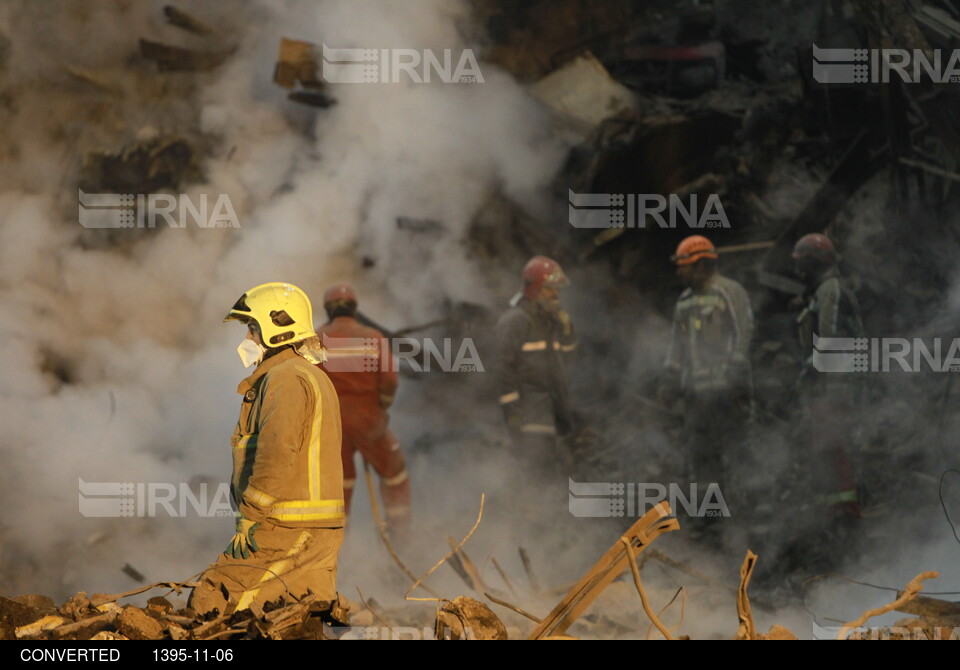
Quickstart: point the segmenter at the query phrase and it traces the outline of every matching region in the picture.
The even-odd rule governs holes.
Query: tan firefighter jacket
[[[234,465],[232,491],[241,513],[247,519],[293,528],[338,528],[344,525],[343,480],[341,454],[341,421],[337,393],[326,374],[289,348],[263,361],[252,375],[241,382],[237,391],[244,396],[239,421],[231,439]]]

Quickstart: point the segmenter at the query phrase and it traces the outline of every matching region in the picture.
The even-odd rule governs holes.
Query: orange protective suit
[[[361,324],[352,316],[337,316],[316,331],[327,351],[328,360],[320,366],[331,379],[339,395],[342,425],[342,454],[344,481],[344,497],[348,516],[353,489],[356,484],[355,452],[359,451],[363,459],[373,467],[380,479],[380,489],[388,526],[394,534],[402,536],[409,526],[411,515],[411,490],[403,453],[388,425],[388,408],[392,402],[399,380],[389,348],[389,342],[379,330]]]

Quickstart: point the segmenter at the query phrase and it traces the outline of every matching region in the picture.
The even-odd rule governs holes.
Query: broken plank
[[[476,585],[472,580],[470,576],[465,569],[459,555],[457,553],[453,553],[448,561],[447,561],[450,566],[464,582],[469,589],[478,590]]]
[[[960,174],[943,169],[942,168],[919,161],[903,157],[900,157],[899,162],[905,165],[918,168],[944,178],[956,181],[960,181]]]
[[[679,528],[679,522],[672,512],[668,503],[664,501],[657,504],[623,534],[555,607],[531,635],[529,639],[541,639],[564,634],[569,627],[594,601],[606,587],[628,567],[628,549],[632,556],[643,551],[659,535]]]
[[[308,42],[281,38],[278,57],[275,67],[273,81],[284,88],[293,89],[298,82],[304,87],[318,89],[322,87],[323,83],[317,76],[318,67],[315,45]]]
[[[491,561],[502,579],[510,591],[513,596],[517,596],[516,592],[511,581],[497,561],[495,557],[491,557]]]
[[[97,630],[113,623],[119,615],[119,611],[112,611],[92,617],[88,617],[77,622],[59,626],[53,630],[52,635],[55,638],[62,638],[86,630]]]
[[[756,640],[756,629],[747,592],[751,576],[757,561],[758,556],[748,549],[743,563],[740,570],[740,583],[737,595],[737,605],[739,624],[736,639],[741,640]]]
[[[482,578],[475,564],[462,548],[456,554],[459,558],[463,569],[469,577],[474,589],[480,592],[490,590]],[[453,548],[456,544],[455,539],[447,535],[448,544]]]
[[[535,594],[539,594],[541,590],[539,583],[535,576],[529,556],[525,548],[519,546],[518,550],[522,563],[532,590]]]
[[[904,603],[897,607],[897,611],[901,612],[934,619],[947,618],[960,618],[960,602],[954,602],[946,601],[926,596],[917,596],[912,600]],[[898,599],[904,595],[904,591],[898,591],[897,596]]]
[[[500,599],[499,599],[488,593],[484,593],[484,596],[493,602],[509,609],[533,621],[538,624],[542,623],[542,619],[535,616],[518,607]]]
[[[233,51],[212,52],[176,47],[140,38],[140,53],[143,58],[155,61],[160,72],[193,71],[209,71],[219,66],[231,55]]]
[[[216,32],[212,27],[202,21],[171,5],[166,5],[163,9],[164,14],[168,22],[173,25],[193,33],[201,35],[208,35]]]
[[[125,564],[122,569],[122,572],[128,576],[136,581],[142,582],[146,580],[143,574],[141,573],[129,564]]]
[[[723,246],[715,248],[717,253],[722,254],[738,253],[766,249],[773,247],[776,242],[774,241],[763,241],[757,242]]]
[[[324,109],[336,104],[336,100],[330,96],[318,91],[308,90],[301,90],[288,93],[287,98],[291,101],[313,107]]]

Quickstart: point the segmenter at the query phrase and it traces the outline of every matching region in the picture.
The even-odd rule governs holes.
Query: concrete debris
[[[160,616],[168,614],[173,611],[173,606],[165,597],[155,597],[149,599],[148,602],[147,611],[153,616]]]
[[[466,596],[459,596],[452,601],[445,603],[438,613],[435,628],[437,639],[444,640],[507,640],[507,631],[503,624],[487,605]]]
[[[780,625],[775,624],[771,626],[767,633],[758,633],[754,639],[763,640],[796,640],[798,639],[796,635],[788,629]]]
[[[15,635],[15,630],[27,625],[41,618],[44,614],[35,608],[8,598],[0,597],[0,632],[4,639],[14,639]]]
[[[535,83],[530,90],[534,95],[557,114],[557,130],[562,134],[569,133],[581,140],[587,138],[606,118],[632,116],[637,110],[637,100],[633,92],[610,77],[609,73],[594,55],[587,52]]]
[[[164,190],[176,190],[184,183],[198,181],[203,178],[197,162],[197,151],[192,143],[181,137],[160,137],[134,142],[115,152],[94,152],[88,155],[82,168],[82,190],[89,192],[135,193],[154,193]],[[133,580],[144,581],[144,577],[132,567],[127,566],[123,569]]]
[[[129,639],[140,640],[153,640],[162,638],[163,627],[156,619],[152,618],[142,610],[131,606],[126,606],[117,620],[118,631]]]
[[[132,639],[119,633],[108,631],[100,631],[91,637],[90,640],[97,641],[115,641]]]
[[[315,47],[312,43],[282,38],[280,43],[278,59],[274,71],[273,81],[284,88],[291,89],[295,88],[297,84],[310,89],[320,89],[324,83],[318,78],[318,68]]]
[[[335,104],[336,100],[324,91],[325,83],[318,75],[317,45],[303,41],[281,38],[278,57],[274,71],[273,81],[280,86],[291,91],[288,95],[289,100],[314,107],[325,108]]]
[[[33,637],[37,636],[44,632],[58,627],[68,622],[68,619],[54,615],[48,615],[28,625],[17,627],[15,633],[17,639]]]
[[[362,600],[364,609],[340,596],[336,601],[319,601],[310,593],[298,602],[272,601],[255,611],[216,612],[201,618],[190,608],[178,608],[165,595],[148,598],[146,606],[118,605],[115,600],[141,594],[151,588],[169,588],[181,594],[194,583],[161,582],[116,595],[78,593],[57,609],[48,597],[30,594],[12,599],[0,596],[0,639],[41,640],[135,640],[354,639],[358,628],[377,628],[379,639],[402,639],[403,631],[432,629],[437,640],[465,640],[620,638],[635,636],[646,628],[646,640],[655,626],[667,640],[690,638],[673,632],[684,623],[686,593],[683,587],[656,614],[638,575],[647,557],[671,566],[683,565],[648,547],[660,535],[680,528],[667,502],[661,502],[630,527],[577,583],[569,587],[542,590],[540,599],[555,593],[567,593],[544,619],[489,594],[484,594],[490,601],[509,610],[502,619],[485,604],[465,595],[452,598],[407,598],[422,601],[397,608],[383,608],[372,599]],[[921,573],[890,605],[870,611],[846,627],[855,629],[846,639],[960,639],[960,604],[917,595],[924,579],[935,577],[937,573]],[[792,640],[798,637],[784,626],[772,624],[766,633],[757,632],[746,591],[758,557],[749,550],[741,568],[737,604],[739,624],[734,640]],[[860,627],[868,618],[896,609],[920,616],[897,624],[893,634]],[[471,531],[435,568],[456,555],[467,579],[484,584],[479,568],[462,551]],[[678,601],[679,618],[668,630],[660,618]],[[637,593],[626,580],[616,581],[629,566]],[[424,603],[438,603],[433,618]],[[639,593],[642,608],[631,604]],[[510,583],[500,567],[497,573]]]
[[[25,606],[30,607],[43,614],[51,614],[56,611],[56,604],[54,600],[48,596],[36,594],[24,594],[13,599]]]

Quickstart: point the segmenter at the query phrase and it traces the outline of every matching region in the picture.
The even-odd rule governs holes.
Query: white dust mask
[[[248,368],[259,363],[266,352],[266,348],[259,344],[248,338],[243,340],[237,348],[238,353],[243,363],[244,367]]]

